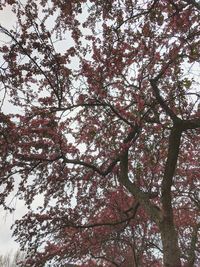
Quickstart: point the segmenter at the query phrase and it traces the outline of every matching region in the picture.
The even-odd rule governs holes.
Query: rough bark
[[[162,195],[161,200],[162,204],[163,218],[159,225],[163,247],[163,261],[165,267],[180,267],[181,265],[180,256],[180,252],[178,244],[178,239],[173,219],[172,198],[171,189],[173,182],[173,177],[175,172],[179,151],[180,142],[181,136],[182,131],[180,125],[175,124],[172,129],[170,134],[169,141],[168,152],[164,175],[162,183]]]
[[[180,251],[178,245],[178,240],[176,231],[174,225],[173,220],[169,218],[165,218],[160,224],[160,228],[161,236],[163,247],[163,262],[165,267],[181,267],[180,255]]]

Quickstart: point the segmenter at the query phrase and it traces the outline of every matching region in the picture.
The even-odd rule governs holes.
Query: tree
[[[199,231],[200,226],[199,215],[200,202],[199,195],[199,142],[200,116],[198,105],[200,99],[199,86],[200,32],[199,28],[200,14],[200,6],[198,1],[177,0],[148,0],[144,1],[128,0],[78,0],[64,1],[30,0],[24,1],[6,0],[1,4],[1,8],[11,5],[17,20],[16,28],[9,30],[1,26],[1,32],[10,40],[1,46],[1,91],[3,95],[0,114],[1,198],[1,204],[9,210],[6,199],[15,186],[17,190],[17,196],[23,199],[30,211],[20,220],[16,221],[14,233],[22,248],[29,252],[24,266],[43,266],[47,264],[64,267],[68,261],[84,266],[129,266],[133,267],[150,266],[178,267],[185,266],[200,266]],[[32,203],[38,195],[43,196],[43,204],[36,210],[32,208]],[[5,112],[5,105],[15,106],[14,112]]]

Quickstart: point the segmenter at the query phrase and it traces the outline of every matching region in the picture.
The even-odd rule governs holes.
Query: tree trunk
[[[163,217],[159,224],[160,229],[163,248],[163,261],[165,267],[181,267],[180,254],[178,243],[178,237],[176,232],[173,218],[172,197],[171,193],[171,189],[173,182],[173,177],[175,173],[177,161],[179,153],[179,150],[181,135],[182,132],[179,125],[174,125],[171,131],[169,138],[169,143],[167,159],[165,169],[164,175],[162,183],[162,197],[161,197]]]
[[[163,218],[165,219],[160,223],[160,228],[161,236],[163,247],[163,257],[164,267],[181,267],[180,254],[180,250],[179,250],[177,234],[172,220],[167,218]]]
[[[144,207],[146,211],[149,215],[158,225],[160,230],[163,248],[163,259],[164,267],[181,267],[180,250],[178,244],[178,238],[175,227],[173,217],[172,199],[171,188],[173,184],[173,179],[175,172],[179,153],[179,149],[182,132],[182,123],[178,120],[174,125],[171,130],[169,138],[168,153],[161,187],[161,191],[162,195],[161,197],[162,209],[160,210],[151,203],[150,199],[151,197],[147,195],[143,192],[133,183],[129,180],[128,175],[128,150],[121,156],[120,163],[120,175],[119,180],[127,189],[132,195],[136,197],[140,204]]]

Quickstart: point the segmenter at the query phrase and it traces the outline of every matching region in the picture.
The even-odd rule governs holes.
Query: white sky
[[[12,214],[8,213],[10,212],[5,212],[1,206],[0,209],[0,255],[3,255],[12,251],[13,252],[15,251],[19,248],[17,243],[13,240],[12,236],[12,232],[10,229],[11,225],[13,224],[15,220],[21,217],[22,217],[25,212],[25,207],[22,201],[18,201],[14,200],[15,203],[12,204],[16,205],[16,211]],[[0,11],[0,24],[5,27],[7,28],[11,28],[15,23],[15,17],[11,11],[11,7],[7,7],[2,11]],[[5,35],[0,34],[0,45],[2,45],[2,42],[6,42]],[[1,99],[1,94],[0,97]]]
[[[0,254],[3,255],[4,255],[12,251],[12,252],[16,251],[19,247],[17,243],[13,240],[12,236],[12,232],[10,229],[11,225],[13,224],[15,220],[23,216],[25,209],[24,205],[21,201],[21,203],[17,202],[16,205],[17,209],[16,210],[13,214],[7,213],[3,210],[3,208],[0,209]]]

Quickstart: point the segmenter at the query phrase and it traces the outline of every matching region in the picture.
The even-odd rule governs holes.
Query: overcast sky
[[[12,236],[12,232],[10,229],[11,225],[13,224],[15,220],[23,216],[24,212],[25,212],[25,208],[22,202],[17,201],[16,205],[17,209],[16,210],[13,214],[7,213],[1,208],[0,211],[0,254],[3,255],[11,251],[15,251],[19,248],[18,245],[11,236]]]
[[[8,214],[10,213],[4,211],[3,208],[0,208],[0,255],[6,254],[8,252],[13,251],[13,252],[18,249],[18,246],[16,242],[14,242],[10,228],[14,221],[22,216],[23,216],[24,212],[25,212],[25,208],[22,202],[15,199],[12,203],[12,205],[15,205],[17,209],[16,209],[15,213],[11,214]],[[3,10],[4,11],[0,11],[0,24],[3,26],[7,28],[11,28],[15,23],[15,17],[14,17],[10,7],[8,7]],[[6,41],[5,36],[1,34],[0,37],[0,45],[1,45]],[[1,95],[0,93],[0,97],[1,99]]]

